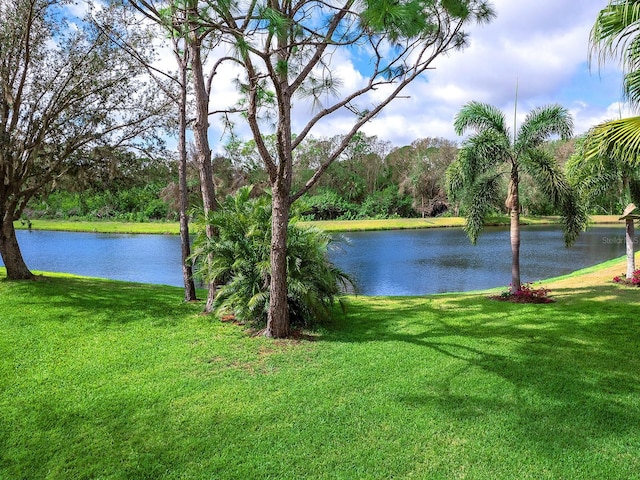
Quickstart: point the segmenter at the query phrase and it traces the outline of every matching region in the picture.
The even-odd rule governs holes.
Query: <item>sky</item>
[[[599,122],[618,117],[627,110],[621,103],[622,94],[621,74],[615,61],[600,67],[596,58],[589,62],[589,33],[599,11],[606,6],[606,0],[493,0],[497,16],[491,23],[470,28],[470,43],[464,50],[436,60],[436,70],[427,74],[425,80],[411,86],[411,99],[398,101],[381,116],[364,129],[367,134],[383,137],[397,144],[404,144],[422,136],[439,136],[455,140],[461,140],[452,129],[453,118],[463,105],[472,100],[489,103],[501,109],[509,119],[513,119],[517,85],[518,93],[518,116],[520,120],[533,108],[558,103],[569,109],[573,116],[576,134],[582,133]]]
[[[442,137],[456,141],[463,141],[455,133],[452,125],[455,114],[469,101],[487,102],[501,109],[509,121],[513,119],[517,85],[518,110],[517,118],[520,122],[532,108],[558,103],[569,109],[573,116],[576,134],[581,134],[597,123],[630,114],[622,100],[621,72],[614,61],[601,67],[596,60],[589,62],[589,33],[599,11],[606,6],[608,0],[492,0],[497,16],[490,24],[468,26],[469,44],[465,49],[439,58],[434,63],[435,68],[410,85],[401,98],[396,100],[362,129],[368,135],[374,135],[399,147],[424,137]],[[231,80],[236,75],[230,70],[217,76],[214,87],[214,102],[235,97]],[[336,65],[334,72],[342,75],[345,85],[359,80],[357,68],[344,56]],[[314,133],[317,138],[343,132],[347,126],[346,117],[339,115]],[[212,140],[219,143],[224,134],[218,121],[211,119]],[[301,126],[310,113],[307,109],[297,111],[294,126]],[[249,133],[239,129],[241,137]]]

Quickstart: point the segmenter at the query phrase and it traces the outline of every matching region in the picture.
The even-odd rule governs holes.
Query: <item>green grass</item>
[[[125,234],[179,234],[179,224],[176,222],[128,222],[106,221],[88,221],[35,219],[31,221],[31,228],[35,230],[67,231],[72,232],[120,233]],[[27,229],[27,225],[19,221],[14,222],[16,229]]]
[[[362,231],[430,228],[445,227],[461,227],[465,225],[465,217],[430,217],[428,218],[400,218],[356,220],[341,220],[306,222],[329,232]],[[559,224],[561,220],[558,216],[522,216],[519,222],[523,225],[536,225]],[[606,215],[596,215],[591,218],[592,224],[601,224],[620,223],[618,217]],[[502,226],[509,225],[510,220],[507,215],[490,217],[485,224],[492,226]]]
[[[452,294],[405,298],[350,297],[347,313],[311,335],[314,341],[275,341],[248,335],[242,327],[199,315],[201,305],[183,303],[180,289],[48,274],[36,282],[0,282],[0,478],[152,479],[378,479],[382,478],[469,479],[640,479],[640,290],[614,285],[609,278],[625,268],[619,260],[547,283],[558,302],[545,305],[514,305],[487,300],[486,294]]]
[[[31,221],[31,228],[38,230],[71,231],[82,232],[113,233],[126,233],[179,234],[179,223],[165,222],[137,223],[131,222],[97,221],[48,220],[37,219]],[[460,227],[464,225],[465,219],[461,217],[436,217],[434,218],[400,218],[373,220],[346,220],[303,222],[304,224],[313,225],[330,232],[361,231],[428,228],[439,227]],[[522,216],[521,223],[525,225],[556,224],[560,222],[559,217],[532,217]],[[592,217],[592,223],[597,224],[620,223],[617,216],[598,215]],[[506,215],[491,218],[488,222],[489,225],[509,225],[509,219]],[[28,225],[16,220],[15,227],[19,229],[26,229]]]

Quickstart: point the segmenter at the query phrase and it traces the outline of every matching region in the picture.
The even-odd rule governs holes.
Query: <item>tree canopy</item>
[[[141,55],[150,54],[145,30],[131,23],[136,20],[116,5],[106,5],[100,10],[79,18],[68,8],[69,4],[52,0],[0,0],[0,95],[0,251],[10,279],[31,278],[31,273],[23,261],[13,227],[13,221],[19,218],[31,197],[51,186],[53,180],[73,164],[81,156],[87,157],[102,147],[147,150],[160,145],[160,138],[157,134],[166,110],[167,102],[146,84],[139,64],[121,49],[101,25],[105,25],[137,46]]]

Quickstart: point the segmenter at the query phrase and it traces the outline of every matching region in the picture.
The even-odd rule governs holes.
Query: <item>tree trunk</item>
[[[288,82],[288,74],[281,70],[278,74],[278,80],[275,87],[278,93],[278,123],[276,131],[276,145],[278,161],[276,165],[272,163],[271,168],[267,167],[272,188],[272,225],[270,253],[270,263],[271,269],[269,306],[265,336],[275,338],[286,338],[290,333],[290,323],[288,303],[287,252],[287,238],[291,201],[291,193],[293,170],[293,157],[291,111],[291,91]],[[280,61],[285,63],[289,60],[285,56],[287,40],[286,36],[278,35],[278,46],[283,47],[278,55]]]
[[[178,143],[179,159],[178,164],[179,186],[179,209],[182,269],[184,286],[184,298],[186,302],[197,300],[195,286],[193,279],[193,271],[188,259],[190,255],[189,218],[187,213],[188,205],[187,164],[186,135],[186,113],[187,91],[186,83],[187,79],[187,67],[186,60],[176,54],[180,69],[181,79],[181,87],[179,107],[179,136]]]
[[[511,292],[513,294],[517,293],[521,288],[520,267],[519,255],[520,251],[520,242],[519,205],[519,198],[518,185],[519,181],[517,167],[513,165],[509,186],[509,192],[506,205],[510,210],[510,237],[512,257],[512,269]]]
[[[7,279],[12,280],[26,280],[34,278],[34,276],[25,263],[18,243],[15,230],[12,219],[5,216],[0,229],[0,253],[7,272]]]
[[[633,279],[633,273],[635,270],[634,242],[634,220],[635,219],[631,218],[626,220],[626,248],[627,264],[626,279]]]
[[[271,264],[270,293],[270,300],[267,324],[265,336],[275,338],[286,338],[290,332],[290,323],[287,296],[287,267],[286,263],[287,253],[287,230],[289,218],[289,193],[283,189],[281,185],[277,185],[272,194],[272,233],[270,258]]]
[[[200,40],[196,37],[196,33],[194,29],[188,43],[188,47],[191,61],[196,107],[196,119],[194,127],[194,139],[196,150],[196,156],[205,216],[216,209],[215,187],[213,181],[213,172],[211,160],[211,152],[208,139],[208,116],[209,98],[205,83],[201,53],[201,47]],[[208,294],[204,312],[209,314],[212,310],[217,288],[216,282],[211,282],[208,287]],[[213,226],[206,224],[206,234],[211,240],[217,233]]]

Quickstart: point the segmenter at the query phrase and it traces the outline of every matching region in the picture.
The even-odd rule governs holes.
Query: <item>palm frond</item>
[[[535,181],[537,187],[550,199],[552,204],[556,205],[560,205],[569,191],[570,187],[566,177],[559,167],[557,162],[554,157],[542,150],[537,149],[527,151],[520,164],[524,171],[530,175]]]
[[[479,236],[484,228],[484,222],[487,215],[493,211],[494,202],[497,197],[501,185],[500,176],[493,175],[479,177],[469,191],[466,203],[469,208],[464,229],[468,236],[472,244],[476,244]]]
[[[203,227],[196,238],[193,260],[197,262],[198,271],[207,279],[215,279],[221,283],[214,305],[216,312],[232,313],[240,321],[261,324],[266,323],[269,300],[270,274],[271,211],[270,202],[267,197],[250,198],[250,189],[242,189],[237,194],[222,201],[218,210],[201,222],[212,222],[219,234],[214,238],[207,238]],[[288,296],[292,321],[307,325],[330,314],[328,307],[344,292],[339,286],[349,282],[348,277],[327,261],[328,246],[332,240],[331,235],[312,227],[303,227],[296,223],[295,219],[289,224],[287,243],[287,272]]]
[[[634,71],[624,74],[623,81],[623,93],[625,98],[629,100],[631,105],[637,108],[640,103],[640,70],[634,70]]]
[[[458,160],[456,160],[447,167],[445,174],[445,186],[447,193],[447,197],[452,201],[458,201],[462,195],[465,183],[464,180],[464,173],[462,167],[462,163]]]
[[[494,106],[480,102],[472,101],[463,106],[454,119],[454,128],[457,135],[462,135],[469,130],[473,130],[479,132],[486,130],[491,130],[510,139],[510,132],[505,119],[503,112]]]
[[[478,177],[492,171],[496,171],[500,165],[510,160],[511,156],[510,146],[507,137],[492,130],[484,130],[466,140],[459,152],[456,160],[459,178],[452,177],[452,179],[460,182],[462,187],[473,184]]]
[[[584,204],[580,199],[575,190],[570,189],[568,193],[564,198],[561,206],[562,210],[562,220],[565,245],[569,246],[573,244],[581,232],[585,230],[588,224],[589,216],[586,208]]]
[[[604,65],[607,60],[619,61],[625,74],[624,81],[624,90],[630,102],[637,105],[640,99],[637,95],[640,91],[640,88],[637,83],[640,79],[635,75],[629,75],[637,70],[640,63],[640,49],[638,43],[638,34],[640,30],[640,0],[610,0],[608,5],[599,12],[590,34],[590,58],[597,57],[599,66]]]
[[[515,151],[519,153],[538,147],[551,136],[556,135],[565,140],[571,138],[573,131],[573,121],[571,115],[567,109],[557,104],[544,107],[536,108],[529,113],[520,127],[516,139]]]
[[[634,167],[640,165],[640,117],[631,117],[623,119],[611,121],[600,124],[594,127],[588,132],[585,144],[585,159],[589,160],[598,156],[615,158],[622,162]]]

